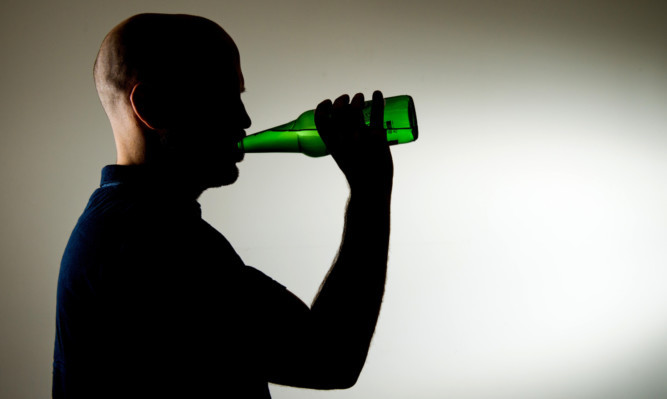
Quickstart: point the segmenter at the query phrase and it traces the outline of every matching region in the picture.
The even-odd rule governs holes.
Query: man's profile
[[[62,259],[58,284],[53,385],[53,398],[269,398],[268,382],[317,389],[347,388],[354,385],[364,365],[382,301],[386,273],[393,166],[382,125],[382,93],[374,92],[370,127],[365,126],[361,117],[363,95],[339,97],[335,102],[323,101],[317,108],[315,117],[319,132],[351,187],[340,251],[311,306],[306,305],[283,286],[242,261],[225,237],[203,220],[197,199],[204,190],[234,183],[240,175],[236,164],[244,158],[237,145],[251,122],[240,97],[245,85],[236,44],[218,24],[204,18],[186,15],[140,14],[121,22],[104,38],[94,66],[95,85],[113,131],[117,154],[116,164],[103,167],[100,187],[94,191],[71,236]]]

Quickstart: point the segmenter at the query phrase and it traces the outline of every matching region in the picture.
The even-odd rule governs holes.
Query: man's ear
[[[150,89],[146,84],[138,83],[134,85],[130,94],[130,100],[134,114],[143,124],[151,130],[157,130],[164,127],[160,117],[159,103],[156,101],[154,94],[150,92]]]

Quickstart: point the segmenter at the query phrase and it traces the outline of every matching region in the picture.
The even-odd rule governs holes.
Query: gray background
[[[667,135],[667,19],[663,2],[635,1],[279,1],[4,1],[0,14],[1,92],[0,199],[0,398],[49,398],[54,330],[55,291],[60,257],[71,229],[99,180],[99,170],[116,159],[111,132],[95,93],[91,69],[99,44],[109,29],[128,16],[145,11],[192,13],[209,17],[225,27],[240,47],[247,88],[244,100],[254,123],[250,133],[290,120],[327,97],[381,88],[386,95],[411,94],[416,103],[421,133],[418,143],[393,148],[396,170],[390,267],[386,298],[369,359],[358,385],[348,391],[318,392],[271,386],[275,398],[327,397],[356,398],[667,398],[667,269]],[[201,200],[205,218],[226,235],[247,263],[258,267],[310,302],[337,249],[347,191],[345,183],[331,160],[280,154],[248,156],[241,166],[241,179],[234,186],[205,193]]]

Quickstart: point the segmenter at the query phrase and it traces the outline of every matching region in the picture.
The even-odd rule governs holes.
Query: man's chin
[[[206,187],[204,188],[212,188],[225,186],[233,184],[237,180],[239,176],[239,170],[235,165],[230,168],[226,168],[224,172],[217,173],[207,176]]]

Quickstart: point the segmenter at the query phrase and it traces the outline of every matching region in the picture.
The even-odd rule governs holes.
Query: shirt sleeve
[[[281,368],[285,367],[292,362],[297,354],[304,353],[305,348],[311,347],[313,335],[310,308],[300,299],[285,287],[262,272],[250,266],[244,266],[241,273],[244,289],[243,299],[245,303],[244,309],[245,321],[250,328],[252,338],[254,342],[253,346],[258,351],[253,355],[258,356],[257,363],[263,365],[265,375],[271,381]]]

